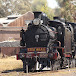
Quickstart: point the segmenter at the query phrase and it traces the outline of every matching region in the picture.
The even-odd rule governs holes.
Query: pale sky
[[[58,7],[58,5],[56,1],[57,0],[47,0],[48,4],[49,7],[53,8]]]

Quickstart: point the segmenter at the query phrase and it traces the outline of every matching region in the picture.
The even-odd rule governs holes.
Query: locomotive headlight
[[[40,24],[40,20],[41,19],[37,18],[33,20],[33,24],[35,25],[39,25]]]

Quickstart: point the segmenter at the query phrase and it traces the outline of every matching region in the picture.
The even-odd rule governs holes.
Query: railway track
[[[39,71],[41,72],[37,71],[39,72],[35,72],[33,73],[31,72],[25,75],[30,76],[50,76],[48,75],[53,76],[65,76],[63,75],[68,76],[76,76],[76,68],[67,68],[69,69],[64,69],[60,70],[62,69],[55,71],[46,71],[48,70],[44,71]]]

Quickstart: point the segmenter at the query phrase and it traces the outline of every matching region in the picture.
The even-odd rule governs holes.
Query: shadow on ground
[[[23,70],[23,68],[17,68],[19,69],[8,70],[2,71],[2,73],[6,73],[15,72],[22,72]]]
[[[17,68],[19,69],[7,70],[1,72],[1,73],[5,73],[16,72],[23,72],[23,68]],[[37,73],[42,72],[47,72],[51,70],[40,70],[38,71],[31,71],[29,72],[34,73],[39,72]],[[50,71],[53,72],[59,72],[57,71]]]

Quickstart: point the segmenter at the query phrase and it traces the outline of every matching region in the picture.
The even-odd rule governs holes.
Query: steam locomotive
[[[75,62],[75,54],[74,37],[74,31],[72,25],[68,23],[65,23],[64,20],[57,17],[54,17],[54,20],[50,20],[45,13],[41,12],[33,12],[34,14],[34,20],[31,21],[28,25],[28,27],[26,31],[23,28],[20,32],[21,41],[20,42],[21,48],[19,54],[17,54],[17,59],[21,59],[23,63],[23,68],[24,72],[39,70],[56,70],[62,68],[66,68],[67,66],[70,67],[75,67],[76,63]]]

